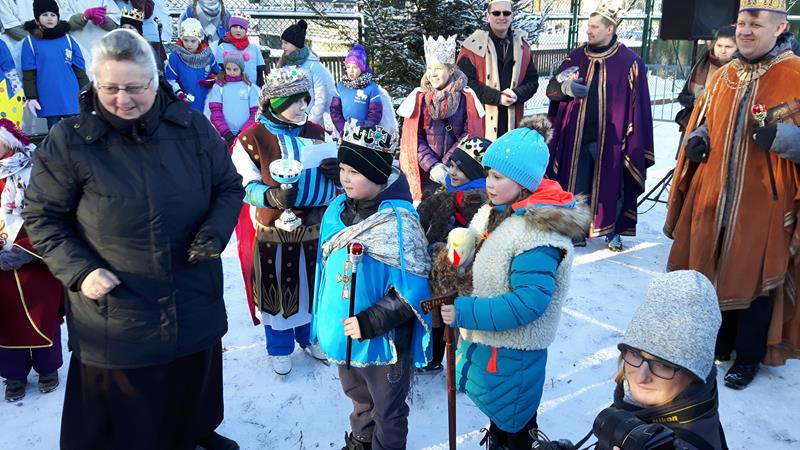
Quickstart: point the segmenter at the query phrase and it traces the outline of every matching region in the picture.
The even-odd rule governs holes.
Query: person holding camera
[[[618,347],[621,353],[612,406],[602,411],[595,419],[592,432],[598,439],[597,450],[625,449],[723,450],[728,449],[718,412],[717,373],[714,363],[715,340],[721,321],[715,288],[705,276],[696,271],[686,270],[659,275],[650,282],[645,300],[636,311]],[[543,448],[564,450],[580,448],[587,436],[578,446],[564,440],[544,443]]]

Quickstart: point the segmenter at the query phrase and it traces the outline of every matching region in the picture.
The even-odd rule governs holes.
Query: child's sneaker
[[[607,244],[609,249],[613,252],[620,252],[623,250],[623,246],[620,235],[614,234],[606,237]]]
[[[38,380],[38,385],[37,383],[38,390],[42,393],[48,393],[54,391],[59,385],[59,379],[57,370],[47,374],[40,374]]]
[[[279,375],[287,375],[292,369],[292,361],[290,355],[284,356],[272,356],[272,363],[274,372]]]
[[[26,393],[27,380],[20,380],[6,379],[4,382],[6,386],[5,391],[5,397],[6,401],[11,402],[15,402],[20,400],[25,397]]]
[[[303,348],[308,354],[314,358],[323,362],[327,362],[327,358],[325,354],[321,350],[318,344],[313,344],[307,346]]]

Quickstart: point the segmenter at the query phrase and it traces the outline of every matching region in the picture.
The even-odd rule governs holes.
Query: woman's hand
[[[356,340],[361,339],[361,331],[356,317],[349,317],[341,321],[344,325],[344,335],[351,338]]]
[[[89,273],[83,281],[81,285],[81,291],[83,295],[92,300],[98,300],[109,292],[121,283],[118,277],[112,272],[102,268],[98,268]]]
[[[443,322],[449,326],[453,324],[455,320],[456,314],[455,305],[454,304],[450,305],[441,305],[441,314]]]

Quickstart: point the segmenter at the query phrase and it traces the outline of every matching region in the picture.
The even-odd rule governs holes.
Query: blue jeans
[[[266,343],[266,347],[268,355],[273,356],[286,356],[293,353],[295,340],[303,349],[310,345],[310,336],[311,324],[309,323],[293,329],[281,330],[274,330],[269,325],[265,325]]]

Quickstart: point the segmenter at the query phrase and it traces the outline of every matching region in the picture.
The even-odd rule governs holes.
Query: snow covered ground
[[[650,277],[664,270],[670,242],[660,233],[666,210],[660,203],[640,216],[639,236],[625,239],[626,250],[619,254],[610,253],[599,239],[578,250],[570,291],[555,343],[550,347],[547,380],[539,413],[539,424],[550,437],[577,440],[589,430],[596,414],[610,403],[618,353],[616,347],[636,306],[642,301]],[[341,391],[336,369],[322,365],[300,351],[295,351],[293,371],[284,379],[275,375],[266,356],[263,328],[252,326],[244,299],[243,285],[235,250],[230,246],[224,255],[226,293],[230,330],[223,340],[224,346],[226,419],[218,431],[237,440],[243,449],[339,449],[348,426],[350,403]],[[781,367],[765,367],[750,387],[740,393],[720,386],[721,418],[731,449],[799,449],[800,433],[795,421],[800,403],[800,361],[794,360]],[[0,450],[57,449],[64,388],[45,396],[35,391],[35,376],[31,375],[28,395],[22,402],[0,404]],[[447,412],[444,374],[415,377],[409,401],[411,408],[408,449],[447,449]],[[672,167],[678,134],[675,124],[660,122],[655,124],[657,165],[648,172],[648,185],[655,185]],[[465,395],[459,394],[457,404],[460,448],[478,448],[479,430],[489,422]],[[719,382],[728,367],[728,363],[719,365]],[[66,365],[59,373],[66,378]],[[652,204],[643,205],[642,211],[651,208]]]

